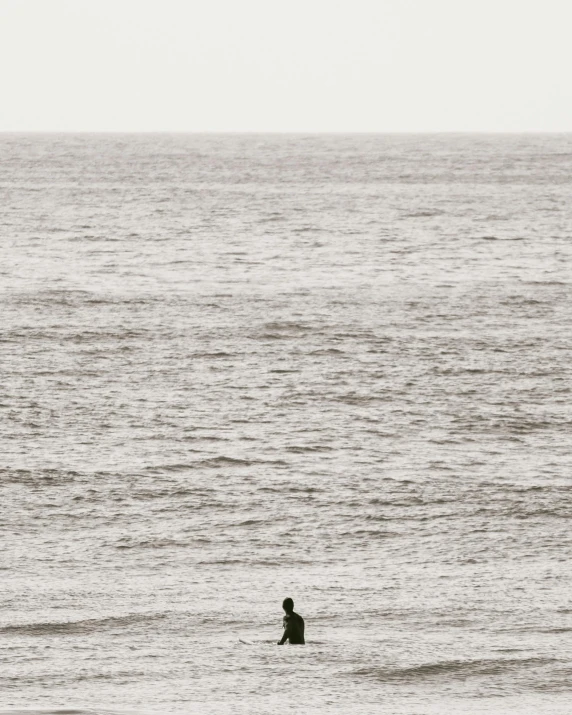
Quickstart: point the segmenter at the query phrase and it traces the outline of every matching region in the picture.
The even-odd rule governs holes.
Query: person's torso
[[[290,644],[305,644],[304,635],[305,626],[304,619],[298,614],[294,612],[284,617],[284,624],[288,629]]]

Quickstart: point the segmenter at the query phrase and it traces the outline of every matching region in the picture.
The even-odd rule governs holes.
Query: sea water
[[[572,713],[572,406],[572,136],[4,135],[0,136],[0,709],[113,713],[349,713]],[[288,595],[306,621],[306,647],[276,646],[282,634],[282,600]]]

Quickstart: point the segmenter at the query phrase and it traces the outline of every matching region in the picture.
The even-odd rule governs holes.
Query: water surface
[[[572,514],[571,136],[383,136],[1,135],[0,142],[1,245],[0,398],[0,709],[52,713],[348,713],[570,713],[572,590],[570,518]],[[278,648],[284,596],[292,596],[306,621],[308,646]]]

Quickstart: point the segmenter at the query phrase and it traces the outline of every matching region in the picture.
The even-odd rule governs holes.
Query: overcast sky
[[[572,0],[0,0],[0,131],[373,131],[572,131]]]

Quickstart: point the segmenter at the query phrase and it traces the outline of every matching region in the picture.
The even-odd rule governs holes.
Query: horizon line
[[[409,135],[413,136],[434,135],[563,135],[572,134],[572,129],[562,130],[540,130],[536,129],[524,130],[385,130],[224,130],[192,130],[170,129],[144,130],[106,129],[102,130],[92,129],[66,129],[62,130],[46,129],[0,129],[0,135],[28,135],[33,134],[54,135],[71,134],[69,135],[88,134],[121,135],[153,135],[158,134],[167,135],[171,134],[184,135],[270,135],[293,136],[319,136],[328,135],[332,136],[341,135],[345,136],[360,135]]]

